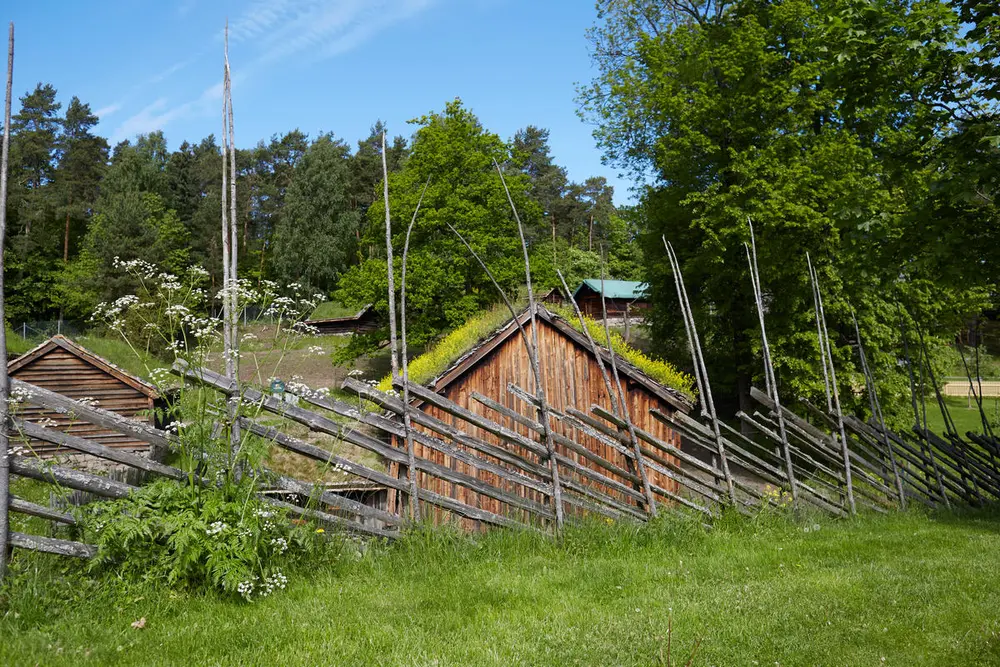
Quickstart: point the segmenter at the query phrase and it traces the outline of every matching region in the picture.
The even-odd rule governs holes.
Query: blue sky
[[[101,115],[100,132],[115,141],[162,128],[173,149],[183,140],[196,141],[221,129],[222,26],[229,17],[237,146],[245,147],[296,127],[312,135],[328,130],[354,144],[381,117],[392,134],[412,134],[406,120],[443,107],[446,101],[459,96],[478,115],[486,127],[507,139],[520,127],[532,124],[550,129],[553,155],[575,181],[602,174],[616,187],[616,201],[626,201],[628,185],[612,167],[603,166],[590,127],[576,116],[575,84],[591,80],[593,73],[584,32],[596,19],[593,0],[115,0],[96,3],[59,0],[6,3],[6,15],[16,23],[15,95],[20,96],[40,81],[54,84],[64,104],[75,94]]]

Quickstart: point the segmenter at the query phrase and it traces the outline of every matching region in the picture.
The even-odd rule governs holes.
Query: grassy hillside
[[[400,544],[291,575],[289,591],[253,604],[168,592],[157,584],[127,587],[110,579],[84,586],[73,576],[22,574],[0,604],[0,664],[123,664],[646,665],[665,664],[669,621],[672,617],[673,664],[684,664],[695,642],[701,640],[693,665],[1000,665],[1000,517],[905,514],[845,521],[769,518],[724,522],[711,533],[675,523],[643,528],[598,525],[570,532],[560,546],[538,537],[502,532],[472,540],[440,531],[414,535]],[[131,625],[145,617],[143,630]]]

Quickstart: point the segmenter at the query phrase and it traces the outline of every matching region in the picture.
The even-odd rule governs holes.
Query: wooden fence
[[[966,439],[918,430],[899,433],[849,415],[844,417],[852,476],[845,475],[836,418],[804,400],[799,405],[810,421],[781,406],[792,467],[789,477],[777,424],[778,408],[762,391],[751,390],[760,409],[737,416],[758,434],[751,438],[719,420],[719,437],[711,425],[680,412],[668,415],[654,409],[650,413],[684,437],[684,450],[628,424],[603,405],[582,406],[549,415],[621,455],[613,462],[560,433],[555,439],[556,476],[552,475],[543,424],[505,406],[500,398],[473,394],[473,399],[494,413],[493,420],[475,413],[417,384],[409,384],[410,395],[453,417],[449,423],[404,405],[399,398],[349,378],[342,387],[364,399],[356,405],[306,392],[303,408],[246,386],[239,389],[219,373],[178,364],[174,370],[187,381],[240,399],[242,430],[300,456],[334,466],[357,480],[380,485],[405,498],[410,492],[403,412],[409,412],[413,438],[429,455],[414,457],[420,506],[437,520],[455,520],[474,528],[501,527],[556,532],[554,499],[559,496],[568,521],[594,514],[612,520],[644,521],[651,517],[639,469],[651,470],[677,484],[672,490],[653,484],[650,490],[661,511],[689,510],[706,523],[728,508],[745,513],[790,503],[793,488],[798,503],[835,516],[848,516],[847,484],[860,507],[881,513],[914,502],[933,507],[961,504],[977,506],[1000,499],[1000,448],[996,440],[968,432]],[[403,502],[377,508],[314,483],[275,474],[262,475],[262,498],[296,515],[369,537],[395,539],[410,521]],[[175,436],[151,426],[16,380],[12,386],[28,403],[134,437],[164,450],[177,442]],[[180,483],[206,483],[175,467],[14,417],[13,424],[23,442],[42,441]],[[110,477],[59,466],[31,456],[12,455],[11,474],[106,498],[126,498],[137,487]],[[359,463],[292,436],[252,415],[271,414],[376,454],[387,465],[383,470]],[[13,532],[9,537],[12,547],[84,558],[94,556],[96,547],[78,542]],[[11,495],[9,510],[67,525],[77,522],[71,514]],[[734,493],[728,493],[725,471],[716,458],[721,452],[741,474],[733,475]],[[536,395],[512,384],[505,390],[533,408],[539,407]],[[432,480],[447,482],[454,493],[434,492]],[[502,446],[471,435],[470,431],[490,433]],[[491,510],[468,498],[489,498]]]

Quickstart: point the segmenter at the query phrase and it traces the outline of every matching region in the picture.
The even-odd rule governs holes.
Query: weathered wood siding
[[[533,392],[534,383],[529,360],[522,337],[516,333],[491,351],[472,368],[445,388],[443,395],[473,412],[485,416],[528,437],[528,429],[500,416],[473,399],[471,394],[478,392],[524,415],[537,420],[534,409],[507,391],[508,382]],[[564,412],[568,407],[588,412],[591,405],[611,406],[599,367],[591,352],[544,321],[539,321],[539,343],[543,376],[547,401],[555,409]],[[672,414],[674,408],[641,386],[622,377],[626,384],[630,410],[635,424],[669,443],[680,446],[679,436],[648,414],[651,407]],[[501,502],[421,473],[417,475],[421,486],[497,514],[510,515],[519,512]],[[479,477],[510,492],[542,502],[546,497],[522,486],[503,482],[492,474],[474,469],[449,457],[416,444],[414,453],[456,470]],[[553,428],[621,468],[629,470],[627,459],[613,448],[553,419]],[[421,410],[488,442],[511,450],[511,445],[432,406],[422,405]],[[576,453],[557,446],[560,453],[596,471],[612,475]],[[677,483],[649,469],[650,481],[669,491],[675,491]],[[581,479],[560,468],[561,474],[585,486],[593,486],[593,482]],[[605,487],[598,487],[617,498],[621,495]],[[440,517],[441,511],[428,506],[427,511]],[[536,461],[535,457],[521,450],[520,454]],[[627,485],[635,486],[627,480],[614,478]],[[530,336],[530,323],[524,327]]]
[[[607,298],[605,302],[608,317],[617,319],[625,316],[626,312],[632,317],[644,317],[649,307],[649,301],[639,300]],[[600,321],[603,317],[600,293],[588,292],[577,297],[578,306],[585,315]]]
[[[140,421],[154,423],[152,398],[62,348],[57,347],[38,358],[12,372],[11,377],[48,389],[73,399],[94,399],[97,406]],[[17,407],[17,415],[29,421],[51,425],[56,429],[95,441],[106,446],[139,450],[150,449],[148,444],[124,434],[87,423],[53,411],[22,403]],[[30,446],[38,453],[52,454],[67,452],[54,445],[33,441]]]

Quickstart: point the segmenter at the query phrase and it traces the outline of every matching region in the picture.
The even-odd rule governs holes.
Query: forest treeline
[[[171,272],[196,264],[209,270],[211,286],[219,287],[221,271],[221,151],[214,135],[169,151],[165,134],[156,131],[111,146],[94,131],[98,121],[88,105],[74,96],[64,109],[52,84],[40,84],[23,96],[12,121],[6,292],[10,320],[86,319],[98,302],[114,299],[134,289],[114,266],[114,260],[145,260]],[[618,277],[637,277],[639,264],[632,223],[613,207],[613,188],[600,176],[575,184],[550,153],[547,130],[528,125],[507,142],[485,128],[457,99],[440,111],[415,119],[413,136],[391,138],[386,150],[398,253],[418,198],[427,183],[419,223],[411,242],[409,274],[413,339],[419,344],[498,298],[446,225],[451,222],[492,265],[501,283],[514,290],[523,279],[514,220],[493,161],[501,165],[530,237],[542,284],[556,284],[555,265],[574,279],[599,272],[599,249],[606,249]],[[379,122],[354,147],[330,133],[311,137],[296,129],[236,153],[240,277],[250,280],[271,279],[282,285],[298,283],[356,306],[371,303],[386,309],[382,144],[383,124]],[[375,344],[374,338],[355,347],[360,350]]]
[[[925,343],[930,355],[968,331],[997,308],[996,276],[1000,258],[1000,113],[1000,9],[994,2],[934,0],[601,0],[589,39],[596,75],[578,88],[578,103],[609,163],[644,182],[637,206],[616,211],[608,183],[599,177],[573,184],[551,154],[546,130],[528,126],[506,141],[488,129],[458,100],[412,121],[410,136],[395,136],[386,151],[397,275],[409,221],[423,198],[410,241],[407,283],[409,341],[419,346],[497,300],[496,292],[449,225],[461,232],[511,293],[523,284],[523,266],[514,216],[494,163],[500,165],[525,228],[537,288],[557,286],[556,268],[572,283],[601,273],[600,250],[607,251],[607,275],[648,281],[653,301],[653,340],[658,354],[683,363],[687,344],[661,236],[675,244],[704,339],[710,374],[730,412],[749,407],[749,386],[761,383],[760,332],[743,248],[755,224],[768,325],[781,392],[822,400],[823,386],[806,253],[810,254],[823,286],[842,394],[855,410],[866,410],[853,315],[893,418],[910,413],[907,349],[914,356]],[[220,149],[213,137],[170,150],[159,131],[111,147],[93,132],[98,118],[76,97],[62,110],[52,85],[40,85],[23,97],[13,127],[7,287],[10,318],[83,318],[98,303],[131,289],[114,273],[113,258],[144,259],[171,270],[198,263],[220,282]],[[384,319],[387,313],[380,123],[354,146],[331,134],[309,137],[296,129],[237,153],[240,273],[245,279],[303,283],[351,307],[372,303]],[[355,339],[349,353],[371,350],[382,334]],[[929,381],[929,368],[916,367],[914,382]]]
[[[687,343],[660,235],[673,242],[684,269],[717,392],[750,412],[749,386],[763,384],[759,328],[744,246],[755,224],[768,333],[782,393],[825,402],[807,252],[821,276],[842,394],[861,412],[869,409],[858,360],[854,313],[884,396],[907,428],[914,420],[905,358],[918,356],[921,333],[932,355],[962,331],[965,344],[975,343],[976,321],[995,315],[1000,248],[1000,218],[996,197],[1000,180],[1000,4],[975,0],[602,0],[589,43],[598,74],[579,90],[579,101],[610,164],[650,179],[640,204],[647,277],[654,300],[655,337],[667,358],[684,359]],[[914,366],[915,383],[930,382],[926,368]],[[971,369],[972,350],[964,349]]]

